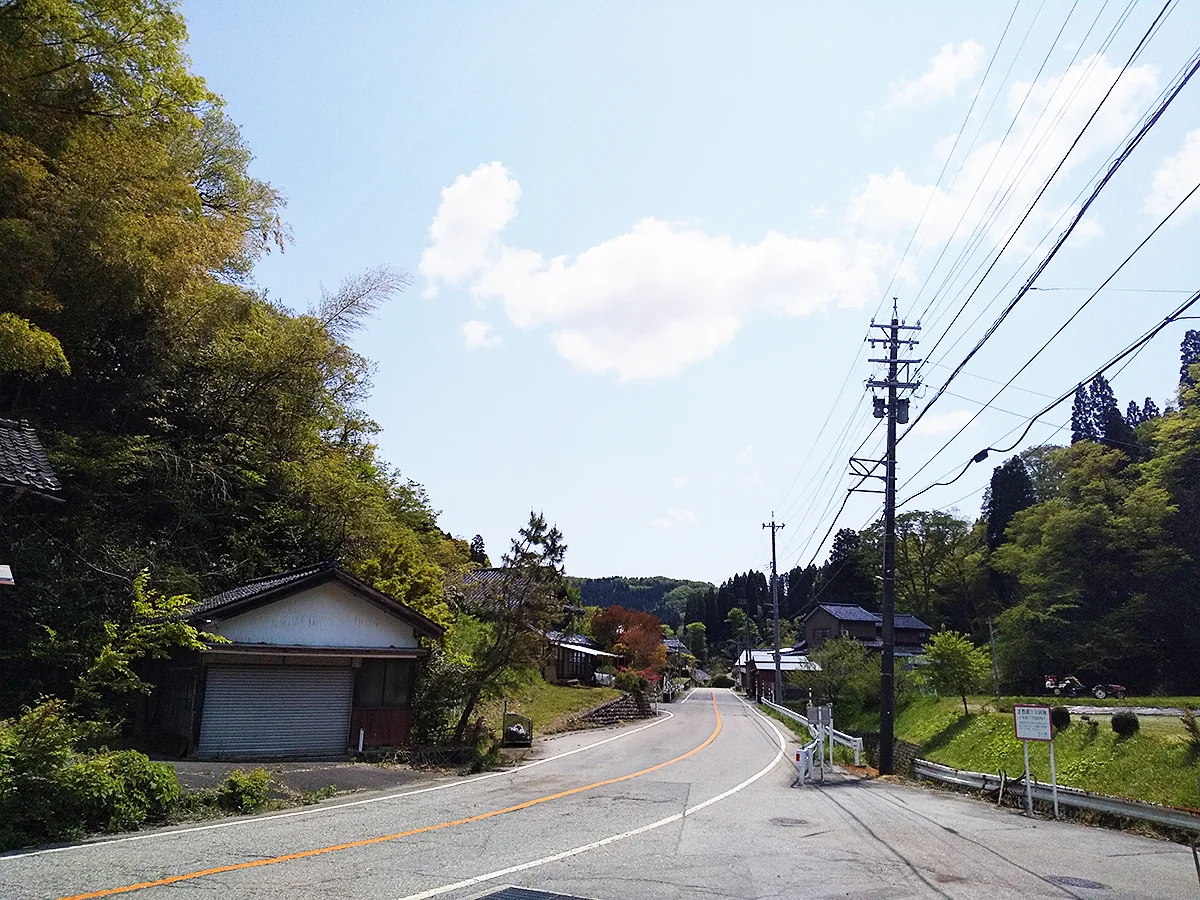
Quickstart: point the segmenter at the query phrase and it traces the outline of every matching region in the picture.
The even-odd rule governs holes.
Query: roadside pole
[[[783,523],[776,524],[773,512],[771,522],[761,527],[771,529],[771,586],[774,614],[774,651],[773,655],[774,669],[774,702],[783,705],[782,675],[781,668],[781,651],[779,609],[779,596],[776,554],[776,532],[785,527]]]

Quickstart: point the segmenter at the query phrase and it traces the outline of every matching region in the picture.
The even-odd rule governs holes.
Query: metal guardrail
[[[777,712],[796,721],[807,728],[815,740],[830,738],[833,742],[853,750],[855,755],[854,764],[857,766],[861,765],[861,758],[863,751],[863,742],[862,738],[849,735],[830,728],[823,728],[813,723],[808,719],[792,710],[765,699],[760,699],[760,703]]]
[[[1200,832],[1200,815],[1183,810],[1139,801],[1113,797],[1059,785],[1057,790],[1059,804],[1153,822],[1165,826]],[[999,790],[1006,782],[1001,776],[956,769],[918,758],[914,763],[914,772],[918,778],[926,778],[985,791]],[[1034,799],[1050,801],[1052,797],[1051,785],[1034,780],[1030,785]],[[1015,783],[1008,779],[1007,785]]]

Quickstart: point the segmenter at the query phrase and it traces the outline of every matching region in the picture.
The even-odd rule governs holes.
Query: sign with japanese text
[[[1045,705],[1018,705],[1013,705],[1015,732],[1017,740],[1027,740],[1049,742],[1053,740],[1053,732],[1050,707]]]

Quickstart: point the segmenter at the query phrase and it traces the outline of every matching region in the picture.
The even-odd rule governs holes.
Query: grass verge
[[[549,684],[538,675],[525,684],[511,692],[507,699],[508,712],[528,716],[532,719],[534,735],[553,733],[562,730],[571,717],[584,712],[620,696],[622,692],[614,688],[600,687],[571,687]],[[499,733],[504,705],[503,700],[486,704],[481,713],[488,727]]]
[[[1171,717],[1172,729],[1143,716],[1143,731],[1123,739],[1112,732],[1108,717],[1095,717],[1096,728],[1075,716],[1069,728],[1055,736],[1055,747],[1058,781],[1064,785],[1109,795],[1199,809],[1200,756],[1189,750],[1180,721]],[[992,711],[963,716],[960,701],[944,698],[921,698],[905,709],[897,719],[896,738],[921,745],[923,758],[956,768],[993,773],[1006,771],[1012,776],[1023,772],[1022,744],[1014,736],[1012,715]],[[1046,744],[1030,744],[1031,771],[1039,781],[1049,781],[1049,750]]]

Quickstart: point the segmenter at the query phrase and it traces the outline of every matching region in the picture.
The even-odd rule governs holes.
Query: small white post
[[[358,751],[360,754],[363,752],[364,744],[365,733],[365,729],[360,728],[358,743]]]
[[[1027,814],[1032,814],[1032,800],[1030,767],[1029,758],[1029,740],[1023,740],[1024,763],[1025,769],[1025,804]]]
[[[832,715],[832,707],[830,704],[829,709],[828,723],[829,731],[829,758],[832,766],[834,759],[834,725]]]
[[[1059,818],[1055,757],[1054,743],[1052,739],[1049,743],[1050,763],[1050,767],[1052,786],[1053,811],[1055,820]]]

